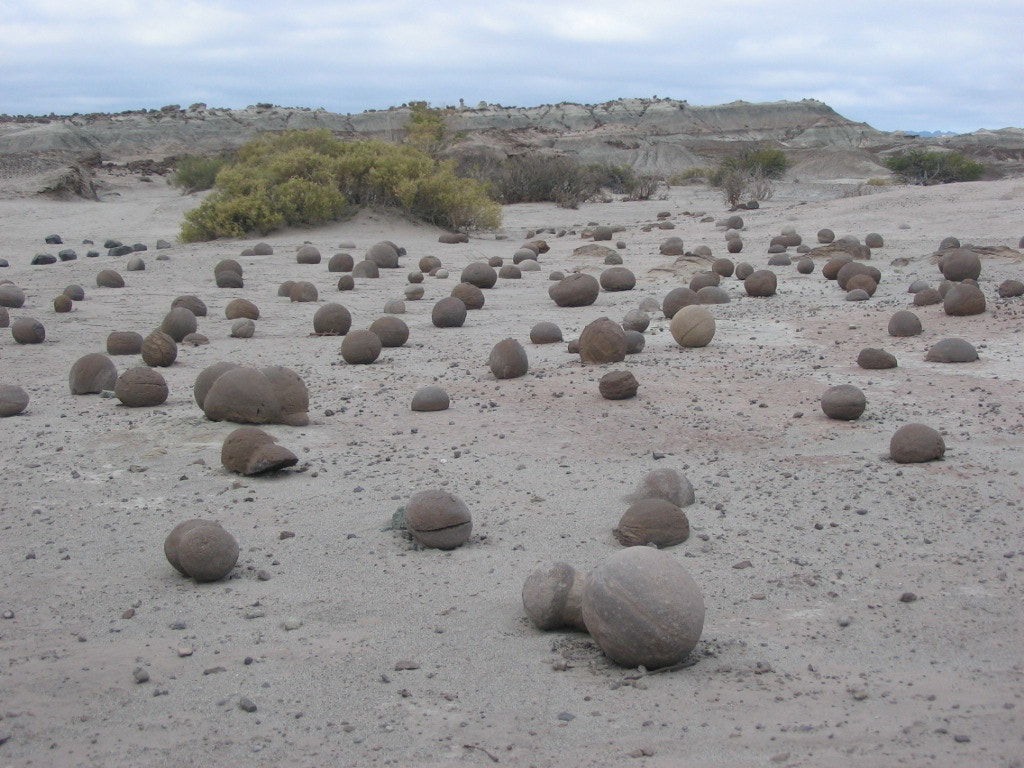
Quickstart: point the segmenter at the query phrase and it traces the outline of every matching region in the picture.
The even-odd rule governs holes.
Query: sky
[[[12,115],[114,112],[203,102],[210,107],[239,108],[259,103],[354,113],[424,100],[434,106],[486,103],[526,107],[561,102],[600,103],[620,98],[675,98],[696,105],[817,98],[848,118],[882,130],[955,131],[1024,127],[1024,4],[1019,0],[860,1],[684,0],[434,0],[0,0],[0,113]]]

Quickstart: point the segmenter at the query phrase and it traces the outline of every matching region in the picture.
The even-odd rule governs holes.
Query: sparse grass
[[[193,155],[188,155],[178,159],[175,164],[175,171],[170,181],[172,185],[183,190],[183,194],[189,194],[210,189],[215,185],[217,175],[230,161],[230,156],[222,154],[208,157]]]

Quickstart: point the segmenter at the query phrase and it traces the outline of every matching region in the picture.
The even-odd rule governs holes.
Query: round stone
[[[669,501],[661,498],[648,498],[634,502],[622,516],[617,527],[612,531],[615,537],[623,546],[641,546],[654,545],[661,549],[681,543],[689,537],[690,529],[687,516],[682,509]]]
[[[354,265],[351,275],[355,277],[373,279],[379,278],[380,274],[380,268],[376,261],[365,259]]]
[[[169,392],[166,382],[159,372],[149,367],[136,367],[126,371],[119,376],[114,386],[114,392],[119,401],[127,407],[149,407],[163,404],[167,399]]]
[[[382,347],[394,348],[403,346],[408,340],[410,333],[408,325],[401,319],[393,315],[387,315],[377,319],[369,326],[369,330],[379,337]]]
[[[903,426],[894,433],[890,441],[890,457],[898,463],[921,463],[942,458],[945,451],[945,443],[940,433],[932,427],[919,423],[911,423]]]
[[[709,311],[700,306],[692,305],[681,308],[674,316],[670,324],[670,331],[677,344],[683,347],[691,348],[706,347],[714,337],[716,326],[714,318]]]
[[[482,289],[488,289],[494,286],[498,277],[498,273],[494,268],[483,262],[473,262],[466,266],[461,272],[460,281],[464,283],[468,283]]]
[[[591,275],[582,272],[572,274],[560,280],[549,288],[548,294],[558,307],[575,307],[592,305],[596,300],[600,292],[600,285],[598,280]]]
[[[748,263],[742,262],[737,265],[734,273],[736,278],[740,280],[744,280],[755,272],[754,267]]]
[[[328,271],[333,273],[340,272],[346,273],[352,271],[354,267],[354,260],[351,254],[345,253],[335,253],[328,262]]]
[[[676,664],[684,660],[696,646],[703,628],[705,606],[699,588],[687,570],[671,554],[645,546],[627,548],[611,556],[589,574],[584,588],[582,608],[584,623],[598,646],[613,661],[625,667],[655,669]]]
[[[669,291],[664,298],[661,305],[662,312],[667,319],[672,319],[679,310],[687,306],[698,305],[700,300],[695,291],[686,286],[680,286]]]
[[[898,310],[890,319],[888,326],[888,334],[895,337],[909,337],[919,335],[922,331],[922,325],[920,320],[917,315],[908,310]]]
[[[480,309],[484,306],[485,300],[485,295],[481,289],[472,283],[462,282],[453,287],[450,295],[459,299],[463,302],[467,310],[475,310]]]
[[[662,255],[675,256],[679,256],[684,255],[685,251],[684,241],[679,236],[672,236],[663,241],[659,247],[659,251]]]
[[[801,274],[811,274],[814,270],[814,260],[808,257],[800,259],[797,263],[797,271]]]
[[[632,372],[628,371],[613,371],[603,375],[599,381],[599,393],[606,400],[618,400],[629,399],[637,395],[639,384]]]
[[[729,258],[719,258],[712,263],[711,270],[722,277],[729,277],[733,275],[735,271],[735,265]]]
[[[215,381],[224,373],[230,370],[240,367],[237,363],[224,361],[213,364],[204,369],[197,377],[193,387],[193,392],[194,398],[198,406],[202,409],[204,406],[204,401],[207,394]]]
[[[422,273],[429,274],[442,267],[442,263],[440,259],[434,256],[423,256],[418,263],[418,267]]]
[[[125,267],[126,271],[145,271],[146,267],[144,260],[140,257],[133,257],[128,260]]]
[[[973,362],[979,359],[978,351],[971,343],[961,338],[947,338],[941,340],[930,347],[924,359],[929,362],[948,363],[962,363]]]
[[[498,272],[498,277],[502,279],[521,279],[522,275],[522,272],[519,266],[510,264],[502,266]]]
[[[978,280],[982,267],[980,257],[973,251],[960,248],[955,248],[944,253],[939,260],[939,268],[945,279],[956,282],[968,279]]]
[[[273,247],[269,244],[265,242],[259,242],[253,248],[253,254],[262,256],[271,255],[274,253]]]
[[[16,309],[22,307],[26,299],[24,292],[16,285],[9,283],[4,284],[0,284],[0,307]]]
[[[414,394],[411,404],[411,410],[421,412],[437,411],[449,409],[450,404],[450,399],[444,389],[436,385],[432,385],[420,389]]]
[[[164,550],[165,556],[170,564],[183,576],[189,576],[182,567],[178,558],[178,549],[181,538],[185,533],[192,529],[201,525],[217,525],[214,522],[203,519],[190,519],[177,524],[164,540]]]
[[[183,306],[178,306],[171,309],[164,318],[159,329],[169,336],[176,342],[180,342],[187,334],[196,332],[197,328],[196,315]]]
[[[835,239],[835,233],[830,229],[824,228],[826,229],[820,229],[817,233],[817,239],[820,244],[831,244]]]
[[[472,531],[472,524],[470,512],[464,502],[456,496],[446,491],[438,490],[425,490],[414,494],[407,504],[405,510],[407,529],[416,540],[423,546],[445,550],[455,549],[468,541]]]
[[[53,308],[55,313],[66,313],[71,311],[73,307],[73,303],[71,299],[63,294],[61,294],[53,299]]]
[[[228,270],[215,273],[215,283],[218,288],[229,289],[240,289],[244,287],[244,280],[241,274]]]
[[[204,317],[208,314],[208,309],[205,303],[200,299],[193,295],[182,295],[174,299],[171,305],[171,309],[182,307],[188,310],[196,317]]]
[[[852,258],[848,254],[830,259],[822,268],[822,276],[827,280],[836,280],[839,272],[846,264],[852,262]]]
[[[302,379],[291,369],[280,366],[269,366],[259,369],[233,366],[207,377],[208,369],[200,375],[208,389],[204,395],[200,391],[200,382],[198,378],[194,390],[198,402],[201,396],[202,407],[206,417],[212,421],[228,421],[257,424],[278,423],[294,426],[306,426],[308,422],[308,391]]]
[[[624,267],[612,267],[602,272],[599,279],[600,286],[606,291],[612,292],[627,291],[633,289],[636,284],[636,278],[632,271]]]
[[[123,277],[119,273],[114,270],[109,269],[105,269],[96,274],[96,283],[98,287],[109,288],[123,288],[125,285]]]
[[[870,233],[865,236],[864,243],[868,248],[880,248],[884,246],[884,241],[882,236],[877,233]]]
[[[530,335],[531,342],[535,344],[544,344],[557,343],[563,341],[563,335],[561,329],[554,323],[543,321],[535,325],[531,328]]]
[[[117,368],[109,357],[100,353],[90,353],[78,359],[73,365],[69,374],[69,388],[72,395],[97,394],[103,391],[113,391],[118,377]]]
[[[23,412],[27,407],[30,399],[28,394],[22,387],[14,385],[0,385],[0,417],[8,417],[17,415]]]
[[[247,339],[254,337],[256,326],[255,321],[248,318],[241,318],[233,321],[230,331],[230,337]]]
[[[350,364],[371,364],[379,357],[383,346],[379,337],[372,330],[364,329],[349,332],[342,343],[341,354],[344,360]]]
[[[412,284],[405,286],[403,291],[406,301],[419,301],[424,295],[425,291],[423,285]]]
[[[177,355],[177,345],[173,338],[164,332],[156,330],[144,339],[141,349],[141,355],[144,362],[151,367],[168,367],[175,362]]]
[[[1007,279],[998,286],[997,293],[1000,298],[1010,298],[1024,295],[1024,282],[1012,279]]]
[[[858,419],[863,413],[866,407],[866,399],[864,393],[854,385],[840,385],[831,387],[821,396],[820,405],[825,415],[830,419],[851,421]]]
[[[277,444],[276,438],[263,430],[256,427],[247,426],[236,429],[225,438],[221,452],[221,463],[227,470],[248,476],[280,470],[298,463],[298,457],[285,447]]]
[[[318,308],[314,315],[313,320],[314,333],[318,335],[346,335],[351,327],[351,315],[348,309],[339,303],[329,302]]]
[[[619,362],[625,358],[627,348],[624,331],[619,325],[605,316],[592,322],[586,326],[580,335],[579,342],[579,352],[582,362],[589,364],[599,364]]]
[[[717,286],[705,286],[697,291],[697,297],[701,305],[725,304],[731,302],[731,298],[728,292],[724,288]]]
[[[460,299],[454,296],[450,296],[437,301],[432,310],[431,318],[434,326],[441,328],[461,327],[465,321],[467,313],[466,304]]]
[[[529,366],[526,351],[516,339],[508,338],[498,343],[492,348],[488,360],[488,366],[495,378],[500,380],[516,378],[526,375]]]
[[[775,294],[777,287],[777,278],[774,272],[767,270],[756,270],[744,280],[744,287],[748,295],[754,297],[769,297]]]
[[[947,292],[943,300],[943,309],[946,314],[952,316],[969,316],[983,313],[986,308],[986,302],[984,294],[976,285],[965,283],[954,283]]]
[[[417,271],[412,271],[407,274],[407,279],[409,283],[414,284],[418,284],[423,283],[424,279],[424,273]]]
[[[939,291],[935,288],[927,287],[915,292],[913,302],[914,306],[928,306],[941,303],[943,298]]]
[[[80,301],[84,300],[85,296],[84,288],[81,285],[73,284],[65,287],[62,293],[73,301]]]
[[[643,333],[633,330],[624,330],[627,348],[627,355],[632,355],[637,354],[643,350],[646,344],[646,338]]]
[[[897,361],[894,355],[884,350],[876,348],[864,348],[859,353],[856,361],[859,367],[870,370],[887,369],[897,367]]]
[[[869,297],[873,296],[877,289],[877,283],[869,274],[855,274],[846,281],[846,291],[851,292],[857,290],[861,290]]]
[[[855,302],[866,301],[870,299],[870,295],[865,289],[856,288],[847,292],[844,298],[847,301]]]
[[[301,246],[297,251],[296,256],[296,260],[298,264],[314,265],[321,263],[321,252],[314,246],[308,243]]]
[[[225,308],[225,317],[230,320],[242,318],[247,318],[253,320],[258,320],[260,316],[260,312],[258,308],[252,301],[242,298],[237,298],[229,302]]]
[[[836,281],[840,288],[844,290],[851,290],[848,284],[851,279],[857,275],[864,275],[869,277],[877,284],[881,282],[881,274],[878,269],[862,262],[850,260],[842,265],[836,274]]]
[[[378,267],[387,269],[399,267],[399,252],[397,247],[392,243],[388,241],[382,241],[375,244],[369,248],[364,259],[376,263]]]
[[[210,582],[222,579],[235,567],[239,552],[239,547],[234,537],[220,526],[215,524],[195,526],[181,535],[177,550],[177,558],[182,570],[198,582]]]
[[[639,309],[633,309],[626,313],[621,324],[625,331],[634,331],[642,333],[649,327],[650,321],[650,317],[647,312]]]
[[[144,339],[139,333],[128,331],[114,331],[109,334],[106,341],[106,350],[109,355],[135,355],[141,353],[142,346]]]
[[[354,289],[355,285],[353,276],[350,274],[345,274],[338,278],[337,290],[342,291],[350,291]]]
[[[243,274],[243,270],[239,262],[233,259],[225,259],[218,262],[214,267],[214,274],[216,275],[229,272],[238,275],[240,278]]]
[[[318,298],[318,291],[313,283],[306,281],[296,281],[290,288],[288,295],[291,302],[298,302],[303,303],[316,302]]]
[[[42,343],[45,339],[45,329],[43,324],[31,317],[25,316],[16,318],[11,324],[10,328],[13,339],[16,343],[24,345]]]

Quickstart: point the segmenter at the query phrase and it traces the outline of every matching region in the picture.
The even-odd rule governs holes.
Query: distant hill
[[[447,110],[450,126],[464,138],[450,151],[459,158],[497,159],[528,152],[568,154],[588,163],[627,164],[642,172],[670,175],[697,166],[711,166],[739,148],[765,143],[784,149],[794,163],[791,174],[803,179],[885,176],[884,156],[903,147],[923,144],[959,149],[1007,169],[1024,168],[1024,131],[1015,128],[936,137],[879,131],[864,123],[851,122],[820,101],[806,100],[754,104],[740,101],[716,106],[697,106],[673,99],[622,99],[594,105],[563,103],[524,108],[485,104]],[[238,110],[212,108],[197,103],[185,109],[176,106],[111,114],[34,117],[0,116],[0,178],[36,183],[71,166],[86,167],[102,162],[166,169],[173,157],[188,154],[212,154],[234,149],[265,132],[326,127],[340,137],[401,140],[411,110],[406,106],[351,115],[262,104]]]

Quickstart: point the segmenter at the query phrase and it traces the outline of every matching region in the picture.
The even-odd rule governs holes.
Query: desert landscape
[[[43,343],[19,344],[5,327],[0,338],[0,385],[21,387],[30,399],[23,412],[1,419],[0,765],[21,766],[572,766],[1024,766],[1021,475],[1024,434],[1024,298],[998,295],[1004,280],[1024,280],[1021,177],[924,187],[864,187],[817,156],[818,177],[786,178],[757,210],[741,210],[743,251],[727,254],[722,195],[706,185],[672,186],[658,200],[590,202],[573,211],[542,202],[503,207],[503,228],[446,245],[438,228],[385,211],[364,210],[347,221],[246,239],[183,244],[177,238],[183,214],[200,202],[148,172],[99,168],[93,181],[100,201],[39,196],[24,168],[4,167],[14,193],[0,198],[0,277],[22,289],[25,303],[8,309],[10,323],[29,316],[46,328]],[[638,482],[658,468],[676,470],[693,484],[689,539],[662,551],[686,566],[707,607],[701,639],[684,664],[664,670],[617,666],[582,630],[538,631],[525,614],[520,593],[530,573],[561,560],[585,574],[624,548],[612,535]],[[298,462],[268,475],[243,476],[221,466],[221,444],[239,424],[208,420],[192,395],[197,375],[220,361],[291,368],[308,387],[308,425],[263,425]],[[111,331],[153,332],[181,295],[196,295],[209,309],[196,323],[209,344],[179,344],[173,365],[158,368],[170,395],[155,407],[127,408],[112,393],[71,395],[68,372],[87,353],[104,353]],[[775,295],[753,298],[734,275],[720,281],[728,302],[704,305],[716,324],[711,343],[691,349],[675,343],[661,300],[722,256],[776,273]],[[813,255],[813,272],[770,262],[770,240],[790,227],[813,250],[818,230],[884,240],[866,262],[882,273],[873,297],[857,302],[821,274],[828,258]],[[238,562],[225,579],[202,584],[178,574],[164,555],[164,540],[176,525],[193,517],[217,521],[239,544]],[[984,312],[954,317],[939,304],[914,306],[913,282],[939,287],[936,250],[950,235],[980,254]],[[469,264],[499,257],[508,266],[523,243],[545,240],[537,270],[498,280],[460,327],[435,327],[430,314]],[[465,545],[448,551],[421,546],[402,529],[400,512],[414,494],[430,488],[457,494],[472,515],[472,533]],[[345,305],[355,331],[398,309],[410,336],[368,365],[348,364],[339,353],[343,337],[313,334],[313,315],[328,301]],[[648,300],[643,349],[616,363],[586,364],[566,346],[601,316],[618,322]],[[587,307],[558,307],[548,295],[551,271],[599,276],[607,267],[605,245],[637,279],[632,290],[604,291]],[[337,252],[362,255],[385,239],[405,249],[399,265],[340,292],[326,262]],[[899,464],[890,457],[891,435],[913,421],[940,431],[946,448],[941,460]],[[508,337],[521,342],[530,363],[525,376],[498,380],[487,366],[492,347]],[[820,397],[837,385],[854,385],[866,396],[864,415],[849,421],[826,417]],[[972,343],[979,359],[961,364],[927,361],[929,349],[949,337]],[[260,308],[251,338],[234,337],[226,305],[242,297]],[[639,383],[635,398],[605,400],[598,381],[615,370],[629,370]],[[451,399],[447,410],[414,412],[410,400],[426,386],[441,386]],[[217,288],[213,266],[234,258],[244,271],[244,288]],[[445,271],[422,278],[423,298],[408,299],[409,274],[431,255]],[[890,336],[890,317],[910,309],[923,326],[916,336]],[[867,370],[856,362],[865,347],[895,355],[897,367]],[[278,287],[286,280],[313,283],[317,301],[291,301]],[[536,345],[529,333],[541,321],[558,325],[563,342]],[[72,284],[85,290],[69,312],[55,312],[53,300]],[[33,256],[73,248],[76,259],[32,266]],[[119,257],[101,246],[108,238],[148,247]],[[308,242],[324,256],[319,264],[299,264],[295,254]],[[96,285],[104,268],[123,275],[123,289]],[[120,373],[143,364],[138,354],[111,357]],[[661,253],[668,237],[682,238],[686,255]],[[612,241],[594,243],[596,225],[614,229]],[[240,255],[262,241],[273,253]]]

